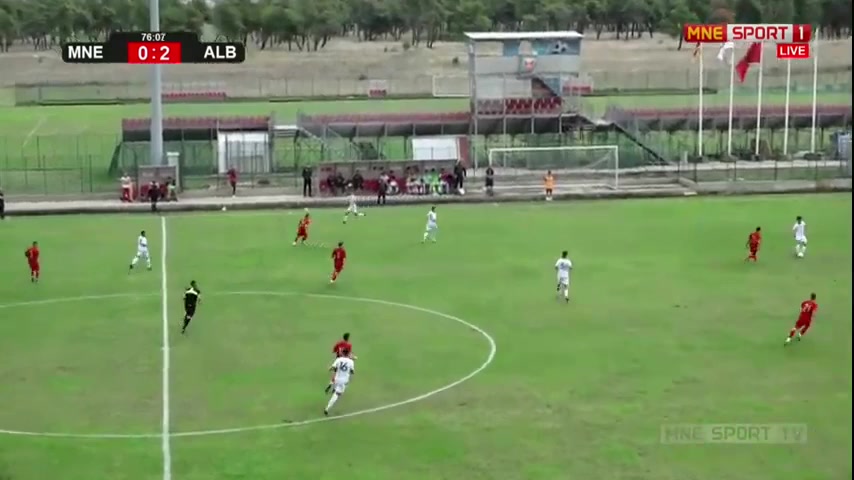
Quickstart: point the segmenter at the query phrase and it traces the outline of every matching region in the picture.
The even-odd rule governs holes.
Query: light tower
[[[152,166],[162,165],[164,161],[163,130],[162,93],[162,72],[161,65],[155,64],[150,67],[151,97],[151,116],[150,139],[150,162]],[[150,29],[152,33],[159,32],[160,28],[159,11],[159,0],[149,0],[150,16]]]

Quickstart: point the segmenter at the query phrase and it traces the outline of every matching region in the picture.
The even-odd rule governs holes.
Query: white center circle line
[[[458,386],[484,371],[493,361],[497,352],[497,345],[493,337],[480,327],[458,317],[430,309],[402,303],[378,299],[327,294],[263,291],[233,291],[231,292],[217,292],[210,296],[299,296],[311,298],[339,300],[376,304],[407,309],[440,317],[463,325],[480,334],[489,344],[489,352],[483,363],[471,372],[457,380],[428,392],[400,401],[370,408],[328,417],[321,417],[297,421],[240,427],[179,432],[171,432],[170,437],[188,437],[218,435],[297,427],[319,423],[340,420],[381,412],[419,402],[447,391]],[[0,428],[0,434],[24,436],[63,438],[94,439],[123,439],[162,438],[162,432],[130,434],[112,433],[90,433],[35,432],[5,429]],[[118,293],[116,294],[80,296],[20,302],[0,305],[0,309],[58,303],[117,298],[160,296],[160,293]]]

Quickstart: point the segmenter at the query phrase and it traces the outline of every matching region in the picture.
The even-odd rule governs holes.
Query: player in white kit
[[[568,251],[563,251],[560,257],[555,264],[555,268],[557,275],[557,294],[559,295],[563,293],[566,302],[569,302],[569,295],[570,273],[572,269],[572,263],[568,257]]]
[[[348,219],[351,214],[358,217],[364,216],[364,213],[359,211],[356,202],[356,197],[354,193],[351,193],[349,197],[349,205],[346,212],[344,216],[343,223],[346,224]]]
[[[430,210],[427,215],[427,221],[424,235],[423,236],[422,243],[426,242],[429,238],[434,244],[437,240],[438,228],[436,206],[432,206]]]
[[[140,259],[144,259],[146,262],[148,270],[151,270],[152,266],[148,247],[148,243],[145,231],[141,231],[138,238],[137,247],[137,251],[136,255],[132,260],[129,268],[129,272],[133,270],[133,269],[140,260]]]
[[[796,256],[800,258],[804,257],[807,248],[806,225],[801,216],[797,216],[796,221],[792,228],[796,244],[795,251]]]
[[[329,370],[334,372],[333,387],[333,393],[324,411],[324,415],[328,415],[331,408],[344,393],[350,381],[351,376],[355,374],[354,360],[350,356],[350,350],[345,348],[341,352],[341,356],[335,359]]]

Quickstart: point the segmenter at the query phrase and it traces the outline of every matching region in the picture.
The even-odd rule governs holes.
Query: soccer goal
[[[488,163],[495,171],[497,177],[511,178],[521,183],[524,179],[540,181],[545,173],[550,170],[555,177],[557,184],[565,186],[592,187],[598,186],[618,190],[620,181],[619,162],[619,147],[615,145],[593,146],[520,147],[488,149]]]
[[[465,98],[470,96],[470,79],[465,76],[457,76],[435,75],[432,78],[432,95],[436,98]]]

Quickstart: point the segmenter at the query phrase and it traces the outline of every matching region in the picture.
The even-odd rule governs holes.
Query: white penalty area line
[[[163,461],[163,480],[171,480],[172,476],[171,467],[171,442],[170,419],[170,350],[168,308],[167,261],[167,224],[165,216],[161,216],[161,290],[162,312],[162,426],[161,437]]]

